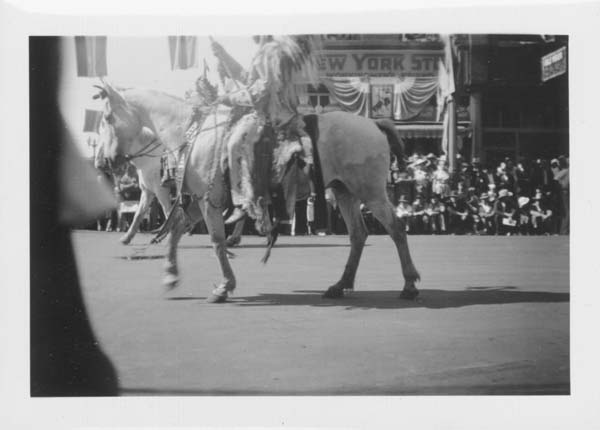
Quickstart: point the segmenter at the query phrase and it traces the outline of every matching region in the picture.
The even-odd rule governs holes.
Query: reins
[[[136,158],[144,157],[148,157],[155,158],[162,155],[151,155],[155,150],[159,148],[162,144],[158,139],[159,138],[154,138],[153,140],[133,155],[125,155],[125,160],[130,161]]]

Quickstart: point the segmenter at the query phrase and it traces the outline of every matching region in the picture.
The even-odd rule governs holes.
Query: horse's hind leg
[[[390,202],[386,200],[371,202],[367,205],[374,215],[384,227],[395,243],[398,252],[402,267],[405,284],[400,297],[407,299],[414,299],[419,293],[415,286],[415,282],[420,280],[420,276],[412,261],[408,247],[405,222],[396,216],[394,209]]]
[[[326,298],[339,298],[344,296],[344,289],[353,289],[356,274],[361,256],[368,233],[360,209],[360,201],[353,196],[344,186],[340,184],[333,188],[338,206],[348,229],[351,245],[351,249],[344,271],[340,280],[322,295]]]

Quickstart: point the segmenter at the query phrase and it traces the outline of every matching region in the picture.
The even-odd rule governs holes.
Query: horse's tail
[[[404,157],[405,153],[404,148],[404,144],[394,124],[391,120],[387,119],[376,119],[375,122],[378,128],[386,135],[391,152],[394,154],[397,160],[398,166],[401,171],[404,171],[406,168]]]

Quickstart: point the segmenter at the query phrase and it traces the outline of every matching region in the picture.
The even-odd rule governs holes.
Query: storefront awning
[[[410,124],[404,123],[396,123],[396,128],[399,132],[401,137],[406,138],[424,138],[441,139],[443,134],[443,122],[437,122],[435,123],[414,123]],[[465,136],[468,134],[469,130],[468,124],[459,124],[457,128],[457,132],[459,136]]]

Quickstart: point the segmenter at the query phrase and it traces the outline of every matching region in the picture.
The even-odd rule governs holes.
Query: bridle
[[[130,162],[136,158],[147,157],[154,158],[161,157],[162,154],[157,155],[152,153],[162,146],[162,142],[157,138],[159,137],[154,137],[149,143],[145,145],[139,150],[133,154],[126,154],[123,156],[126,162]],[[114,124],[113,126],[114,119],[112,111],[104,114],[104,120],[108,126],[113,128],[113,134],[114,132]],[[118,140],[118,137],[115,138]]]
[[[162,154],[156,155],[151,154],[162,145],[159,139],[155,137],[145,146],[135,153],[131,155],[127,154],[124,155],[125,160],[129,162],[137,158],[146,157],[154,158],[163,156]]]

